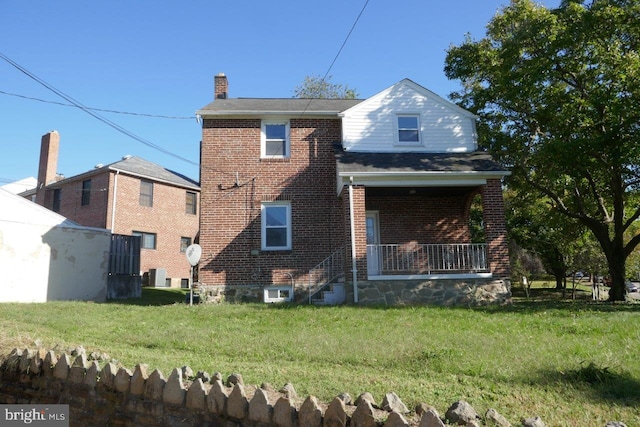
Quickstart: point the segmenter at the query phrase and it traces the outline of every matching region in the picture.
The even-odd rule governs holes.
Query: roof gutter
[[[253,115],[257,116],[274,115],[312,115],[333,116],[338,117],[341,111],[328,111],[306,110],[287,110],[275,111],[253,110],[219,110],[214,111],[210,110],[197,110],[195,115],[204,118],[219,116],[231,116],[235,115],[242,116]]]
[[[468,186],[476,186],[485,185],[488,179],[499,179],[512,173],[509,171],[477,171],[455,172],[396,172],[344,172],[338,173],[338,182],[337,191],[340,196],[344,185],[359,185],[379,187],[445,187]]]

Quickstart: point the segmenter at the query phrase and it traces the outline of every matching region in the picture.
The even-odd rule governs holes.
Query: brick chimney
[[[221,99],[227,99],[228,95],[228,81],[226,75],[223,73],[218,73],[214,78],[214,100]]]
[[[58,132],[54,130],[42,136],[41,141],[41,149],[39,162],[38,179],[36,190],[36,203],[45,206],[45,186],[57,180],[57,166],[59,151],[59,145],[60,137]]]

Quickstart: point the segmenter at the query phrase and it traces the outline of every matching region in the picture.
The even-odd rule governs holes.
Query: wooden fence
[[[111,240],[108,275],[107,299],[133,298],[137,298],[141,297],[141,289],[142,279],[140,273],[140,256],[141,240],[140,236],[135,236],[112,234]]]

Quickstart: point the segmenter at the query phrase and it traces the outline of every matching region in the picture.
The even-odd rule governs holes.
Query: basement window
[[[293,300],[293,294],[291,286],[268,286],[264,288],[264,302],[267,303],[285,302],[289,302]]]

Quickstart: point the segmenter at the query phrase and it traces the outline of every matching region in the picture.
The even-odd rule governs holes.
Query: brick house
[[[58,132],[52,131],[42,137],[37,189],[35,197],[36,202],[82,225],[110,229],[113,234],[141,235],[141,276],[150,276],[149,284],[153,286],[187,287],[191,267],[186,260],[185,249],[195,241],[198,231],[199,186],[195,181],[156,164],[137,157],[125,156],[119,161],[106,165],[98,165],[86,172],[67,178],[60,176],[56,173],[60,140]]]
[[[475,116],[406,78],[366,100],[228,98],[228,78],[222,73],[215,77],[214,100],[196,113],[202,118],[200,243],[203,253],[199,276],[204,297],[268,301],[307,300],[322,304],[348,302],[385,305],[423,303],[470,305],[510,300],[509,264],[501,180],[508,172],[477,147]],[[472,209],[481,210],[482,243],[473,242]]]

